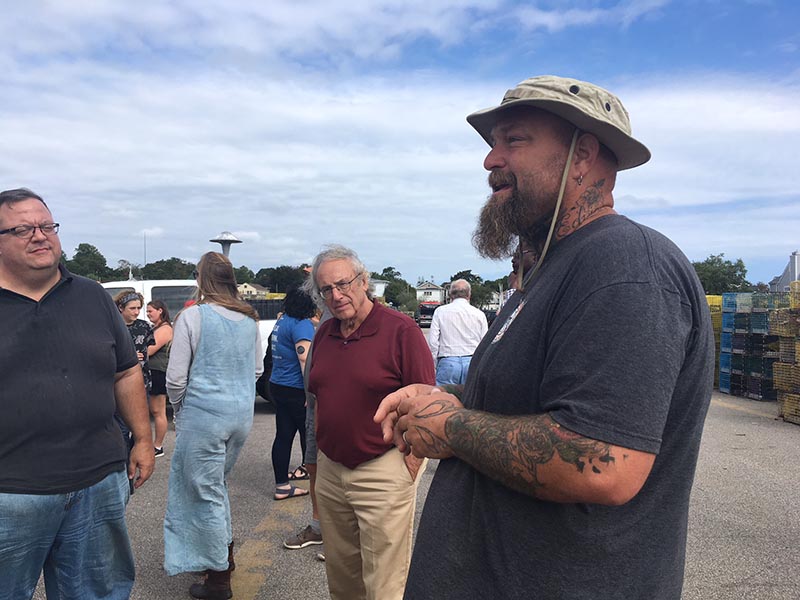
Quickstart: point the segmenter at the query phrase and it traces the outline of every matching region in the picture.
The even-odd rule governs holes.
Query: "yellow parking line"
[[[231,583],[234,596],[237,600],[254,600],[267,582],[269,571],[273,564],[273,557],[276,552],[283,551],[282,538],[289,533],[287,524],[296,523],[307,508],[302,501],[276,502],[270,508],[265,518],[254,527],[252,534],[263,534],[257,539],[253,538],[243,540],[237,539],[235,558],[236,568],[232,575]]]

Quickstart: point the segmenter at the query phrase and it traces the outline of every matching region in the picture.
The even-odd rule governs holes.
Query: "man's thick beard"
[[[511,257],[515,251],[519,242],[519,238],[524,238],[530,248],[538,248],[543,244],[542,234],[546,235],[551,216],[535,222],[535,206],[538,200],[519,191],[515,181],[509,181],[513,188],[510,196],[505,201],[498,201],[491,196],[481,210],[478,223],[472,237],[473,246],[482,257],[498,260]],[[509,180],[514,175],[509,175]]]

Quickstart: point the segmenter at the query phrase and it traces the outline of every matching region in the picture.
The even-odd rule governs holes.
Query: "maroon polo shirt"
[[[356,331],[345,339],[340,332],[340,320],[333,318],[321,325],[314,339],[309,384],[309,391],[315,394],[317,399],[317,441],[319,449],[329,458],[351,469],[386,452],[393,446],[383,442],[380,426],[372,421],[380,401],[387,395],[406,385],[416,383],[435,384],[435,370],[431,354],[421,330],[410,317],[375,302],[368,316]]]

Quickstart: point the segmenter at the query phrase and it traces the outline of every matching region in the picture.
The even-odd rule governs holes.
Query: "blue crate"
[[[720,355],[719,364],[719,368],[720,372],[729,373],[731,372],[731,363],[732,355],[727,352],[722,352]]]
[[[731,383],[730,379],[731,375],[727,373],[720,372],[719,377],[719,391],[727,394],[731,394]]]
[[[722,332],[733,332],[735,325],[735,313],[731,312],[727,312],[722,314]]]
[[[769,334],[769,328],[768,315],[765,311],[761,313],[752,313],[750,320],[750,332],[754,334]]]
[[[720,338],[720,352],[732,352],[733,346],[733,334],[729,332],[722,332]]]
[[[722,293],[722,308],[723,312],[736,312],[736,293]]]
[[[732,293],[723,293],[723,304],[722,308],[723,312],[731,312],[748,313],[752,311],[753,304],[752,293]]]

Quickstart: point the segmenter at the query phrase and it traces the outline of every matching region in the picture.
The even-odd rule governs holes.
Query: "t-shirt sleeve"
[[[402,369],[402,385],[404,386],[416,383],[435,385],[435,369],[430,349],[419,327],[414,324],[407,327],[402,331],[400,348]]]
[[[264,370],[264,354],[260,332],[259,326],[256,326],[255,355],[255,374],[256,380],[263,374]]]
[[[301,341],[310,341],[314,338],[315,330],[313,324],[309,319],[304,319],[299,321],[298,321],[292,332],[293,343],[296,344]]]
[[[691,327],[691,314],[678,295],[648,283],[619,283],[595,291],[561,319],[549,334],[552,338],[545,377],[542,382],[541,397],[545,399],[545,410],[561,425],[584,436],[640,451],[658,453],[675,383],[684,360],[686,340]]]
[[[166,373],[166,385],[169,399],[172,404],[177,404],[181,403],[185,395],[188,382],[188,376],[201,331],[201,317],[199,307],[193,305],[183,311],[175,321],[173,329],[173,338],[168,366]]]

